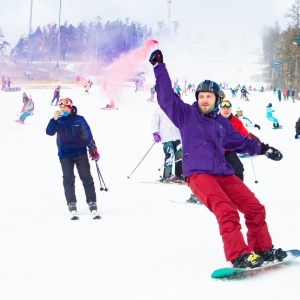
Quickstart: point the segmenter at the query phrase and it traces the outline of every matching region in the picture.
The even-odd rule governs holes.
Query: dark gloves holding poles
[[[265,155],[270,159],[277,161],[281,160],[283,157],[282,153],[280,151],[273,147],[271,147],[267,144],[261,143],[261,153],[259,154],[263,154]]]

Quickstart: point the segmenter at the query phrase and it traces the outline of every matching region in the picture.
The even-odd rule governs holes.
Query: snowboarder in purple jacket
[[[218,221],[220,233],[222,237],[226,259],[231,262],[234,267],[241,268],[255,268],[267,261],[284,259],[287,255],[281,248],[275,249],[265,220],[266,214],[264,207],[249,188],[234,174],[234,169],[225,161],[224,148],[238,153],[263,154],[274,161],[282,160],[282,153],[273,147],[242,135],[234,129],[228,120],[218,113],[218,108],[221,98],[221,90],[218,84],[210,80],[206,80],[200,83],[195,92],[196,100],[192,105],[185,103],[174,92],[166,66],[163,62],[163,56],[161,50],[155,50],[150,56],[149,62],[154,66],[154,72],[156,79],[157,100],[162,109],[180,131],[182,139],[183,175],[193,193],[214,214]],[[245,241],[241,229],[239,212],[245,216],[247,231],[247,244]]]

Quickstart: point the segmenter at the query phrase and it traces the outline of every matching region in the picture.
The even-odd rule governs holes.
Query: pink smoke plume
[[[121,101],[122,86],[121,86],[130,75],[131,72],[138,71],[139,64],[147,59],[151,49],[154,45],[158,45],[157,41],[152,39],[148,39],[142,46],[128,53],[120,55],[120,57],[115,60],[111,65],[109,65],[106,72],[105,79],[108,85],[108,95],[110,99],[114,99],[116,103]]]

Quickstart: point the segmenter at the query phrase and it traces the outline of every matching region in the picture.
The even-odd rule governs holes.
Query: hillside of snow
[[[96,187],[101,220],[93,220],[88,210],[80,178],[76,177],[76,189],[80,221],[71,221],[64,195],[61,169],[57,154],[56,139],[46,135],[45,129],[56,108],[49,105],[53,95],[53,88],[47,89],[29,88],[10,93],[0,92],[2,104],[1,148],[0,231],[0,298],[7,300],[19,299],[34,300],[70,299],[75,300],[145,300],[254,299],[299,299],[298,280],[300,276],[300,263],[299,259],[268,272],[247,279],[231,281],[212,280],[209,275],[217,268],[228,266],[223,253],[222,243],[215,217],[202,205],[184,204],[191,194],[188,186],[149,184],[141,182],[154,182],[163,173],[157,170],[162,166],[164,156],[161,143],[154,146],[150,123],[153,111],[157,104],[145,101],[151,96],[148,89],[135,93],[133,84],[122,88],[120,98],[115,100],[119,110],[109,111],[99,110],[111,101],[108,92],[103,91],[101,85],[95,82],[90,91],[90,95],[85,95],[82,87],[66,88],[62,85],[61,97],[70,97],[78,109],[78,114],[83,115],[89,123],[100,153],[99,167],[109,192],[101,192],[95,164],[91,162],[92,173]],[[268,223],[275,247],[286,249],[300,248],[300,239],[296,231],[300,226],[300,202],[298,198],[298,176],[300,140],[295,140],[295,123],[300,116],[300,101],[279,101],[272,91],[251,92],[249,103],[238,98],[232,99],[229,91],[224,91],[233,104],[233,110],[242,106],[245,116],[261,126],[261,130],[251,129],[259,138],[282,151],[283,159],[277,163],[262,156],[242,159],[245,169],[245,182],[266,207]],[[176,60],[176,55],[165,53],[166,62],[172,79],[178,78],[180,85],[186,79],[196,84],[205,79],[228,82],[227,77],[234,84],[248,84],[253,71],[246,63],[242,69],[234,63],[222,63],[201,64],[196,56]],[[27,118],[25,126],[15,122],[21,109],[23,91],[32,96],[35,104],[34,115]],[[274,113],[284,127],[280,130],[272,130],[272,124],[265,117],[265,108],[269,102],[273,103]],[[155,82],[150,65],[145,82],[149,85]],[[182,98],[186,103],[192,103],[195,98],[192,92]],[[150,148],[144,160],[140,162]]]

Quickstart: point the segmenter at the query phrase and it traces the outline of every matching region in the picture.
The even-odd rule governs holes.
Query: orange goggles
[[[230,101],[223,101],[220,103],[220,107],[224,107],[223,108],[225,107],[230,108],[232,107],[232,105]]]

